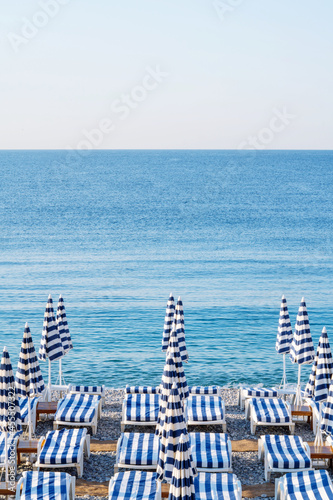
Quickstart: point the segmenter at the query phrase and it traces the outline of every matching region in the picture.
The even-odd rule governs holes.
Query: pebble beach
[[[252,436],[250,430],[250,421],[245,419],[245,413],[238,405],[238,389],[229,389],[222,389],[222,397],[225,403],[226,409],[227,431],[232,441],[247,440],[257,441],[259,436],[263,434],[284,434],[286,429],[277,427],[273,431],[271,427],[264,427],[257,429],[256,435]],[[96,435],[91,438],[95,444],[97,439],[101,444],[109,440],[117,440],[121,434],[120,427],[122,403],[125,393],[123,389],[107,389],[105,405],[102,412],[102,417],[99,421]],[[263,463],[258,460],[257,451],[233,452],[232,460],[233,470],[243,485],[259,485],[265,483]],[[116,451],[92,451],[89,460],[85,460],[84,465],[83,480],[103,483],[110,480],[113,475],[116,456]],[[295,434],[302,437],[304,441],[312,442],[315,438],[309,423],[296,423]],[[36,430],[36,438],[45,435],[52,427],[52,420],[47,420],[38,423]],[[191,431],[221,432],[221,425],[200,427],[190,427]],[[148,427],[140,428],[127,426],[125,431],[154,432],[155,427]],[[76,496],[77,500],[83,499],[88,500],[106,500],[107,497],[84,495],[86,496]],[[32,467],[28,463],[18,466],[18,477],[26,470]],[[255,498],[265,498],[269,500],[274,498],[264,494]],[[76,474],[75,469],[62,469],[71,474]],[[271,483],[274,483],[277,474],[272,474]]]

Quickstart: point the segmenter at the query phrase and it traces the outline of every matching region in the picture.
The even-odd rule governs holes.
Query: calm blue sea
[[[15,371],[25,322],[29,323],[37,351],[39,347],[45,306],[49,292],[57,304],[59,293],[63,294],[74,348],[63,360],[66,382],[102,383],[112,387],[123,387],[127,384],[159,384],[164,364],[161,343],[166,303],[170,292],[183,298],[187,344],[190,360],[185,369],[189,384],[237,385],[242,382],[271,384],[280,381],[282,374],[282,357],[276,354],[275,345],[281,296],[286,295],[293,326],[301,298],[305,296],[315,348],[322,328],[326,326],[333,343],[332,273],[333,269],[333,152],[301,151],[95,151],[80,155],[63,151],[0,151],[0,217],[1,231],[0,262],[0,345],[7,345]],[[289,383],[297,381],[297,368],[287,361]],[[307,366],[301,370],[305,381],[311,368]],[[41,362],[44,375],[47,365]],[[56,361],[52,373],[58,370]]]

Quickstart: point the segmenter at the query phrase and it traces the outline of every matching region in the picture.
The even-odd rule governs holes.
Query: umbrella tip
[[[25,328],[28,328],[28,322],[25,323]]]
[[[305,302],[305,298],[303,297],[302,296],[301,302]]]
[[[283,293],[281,300],[285,300],[285,295]]]
[[[327,333],[326,327],[323,327],[322,332],[323,333]]]
[[[52,299],[51,293],[50,295],[49,293],[48,299]]]
[[[59,299],[62,299],[62,294],[60,294],[59,297]]]

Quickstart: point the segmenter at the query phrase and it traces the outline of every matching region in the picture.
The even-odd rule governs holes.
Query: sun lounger
[[[332,500],[333,496],[333,487],[332,482],[326,470],[312,470],[308,471],[305,471],[293,473],[289,473],[280,478],[276,479],[275,486],[275,500],[307,500],[311,499]]]
[[[220,433],[214,433],[195,432],[189,433],[190,441],[190,447],[194,464],[197,469],[204,472],[232,472],[232,452],[231,441],[228,436],[228,434]]]
[[[224,432],[226,432],[225,407],[224,401],[222,400],[220,396],[208,395],[193,395],[191,394],[187,400],[186,409],[186,420],[188,425],[210,425],[221,424]]]
[[[238,404],[243,410],[245,407],[245,402],[247,399],[251,399],[255,397],[258,398],[275,398],[279,396],[278,389],[274,388],[256,387],[240,387],[238,393]]]
[[[156,470],[158,460],[159,446],[160,441],[157,435],[148,433],[127,433],[122,433],[117,443],[116,462],[114,469],[115,473],[118,472],[118,468],[125,468],[145,470]]]
[[[97,422],[101,414],[101,396],[97,396],[78,394],[68,394],[66,397],[59,401],[56,414],[55,413],[53,427],[56,431],[59,425],[68,426],[72,426],[91,427],[93,435],[97,432]]]
[[[311,399],[306,397],[305,402],[305,403],[309,405],[311,407],[312,411],[312,429],[314,434],[316,434],[319,417],[319,403],[315,402]],[[327,402],[325,401],[321,403],[322,413],[321,417],[323,418],[325,409],[327,404]]]
[[[123,404],[121,427],[121,432],[125,430],[125,425],[138,425],[143,426],[152,425],[156,425],[159,411],[159,394],[139,394],[126,394]]]
[[[15,451],[14,465],[15,469],[15,473],[16,475],[17,457],[17,451],[18,439],[22,433],[21,431],[19,432],[14,433],[16,434],[8,433],[7,434],[7,452],[8,462],[10,461],[13,456],[11,458],[11,450]],[[5,463],[5,432],[0,432],[0,467],[3,467]]]
[[[126,386],[125,389],[126,394],[159,394],[160,392],[160,386]]]
[[[303,441],[301,437],[297,436],[277,435],[262,435],[258,441],[258,455],[260,460],[264,461],[265,471],[265,480],[269,482],[270,478],[271,472],[292,472],[302,470],[307,470],[312,469],[312,464],[309,445]]]
[[[16,500],[75,500],[75,477],[63,472],[48,472],[24,471],[17,485],[16,494]]]
[[[157,479],[157,473],[146,471],[126,471],[115,474],[111,479],[109,485],[109,500],[161,500],[161,483],[155,479]]]
[[[294,432],[295,425],[292,421],[290,406],[281,399],[275,398],[253,398],[250,403],[251,434],[254,435],[256,431],[256,427],[259,425],[264,426],[288,426],[292,435]]]
[[[78,477],[82,477],[84,460],[84,453],[88,459],[90,455],[90,437],[85,427],[78,429],[63,429],[55,431],[51,431],[47,433],[46,438],[41,437],[38,444],[37,459],[33,469],[46,468],[63,468],[74,467],[77,469]]]
[[[189,389],[189,394],[206,395],[216,395],[221,396],[221,388],[217,386],[190,386]]]
[[[101,396],[102,404],[103,407],[105,403],[105,387],[104,385],[100,386],[91,386],[75,385],[71,385],[71,383],[68,387],[68,392],[71,394],[80,394],[97,395]]]
[[[29,425],[28,416],[29,418],[28,409],[28,402],[29,398],[27,397],[19,397],[19,402],[21,417],[22,424],[23,426],[27,426]],[[32,427],[32,432],[35,433],[36,423],[36,413],[37,403],[42,399],[38,397],[32,397],[34,398],[30,398],[31,417]]]
[[[241,484],[236,475],[225,473],[217,473],[213,474],[205,472],[199,472],[197,476],[194,478],[195,496],[196,500],[242,500],[242,491]]]

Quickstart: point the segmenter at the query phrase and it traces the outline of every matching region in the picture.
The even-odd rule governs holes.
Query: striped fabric
[[[156,431],[160,438],[160,443],[159,458],[157,468],[157,479],[161,482],[164,478],[167,482],[171,481],[175,455],[180,437],[186,428],[183,406],[179,393],[176,382],[174,383],[168,397],[166,410],[161,428],[156,427]]]
[[[39,462],[42,464],[65,464],[78,463],[80,451],[83,452],[83,445],[87,432],[87,428],[81,428],[79,429],[64,429],[48,432],[46,436],[46,440],[39,457]]]
[[[306,305],[304,298],[302,298],[297,317],[293,338],[291,343],[290,352],[290,360],[294,363],[296,363],[300,365],[305,364],[311,364],[314,359],[314,349],[311,335]]]
[[[327,399],[326,406],[322,411],[322,417],[320,426],[321,430],[326,432],[328,434],[333,434],[333,382],[331,382],[329,389],[328,397]]]
[[[101,397],[97,396],[77,394],[70,394],[58,402],[57,411],[54,418],[55,421],[66,422],[76,422],[83,423],[87,422],[90,423],[93,419],[98,409],[98,407]]]
[[[206,395],[192,395],[188,398],[187,407],[187,415],[188,421],[195,422],[204,422],[211,421],[222,420],[224,416],[223,413],[222,401],[220,397],[216,396]]]
[[[127,394],[125,398],[126,412],[126,420],[136,422],[156,422],[158,417],[159,407],[159,394]]]
[[[37,405],[37,403],[39,399],[39,397],[29,398],[28,397],[22,398],[23,397],[19,398],[19,404],[20,408],[21,420],[24,424],[28,424],[28,402],[30,399],[30,407],[32,411]]]
[[[17,432],[22,431],[20,410],[16,388],[10,358],[6,347],[4,347],[0,367],[0,428],[2,431]]]
[[[333,374],[333,363],[330,345],[328,339],[326,328],[324,326],[319,341],[316,355],[308,382],[305,389],[305,395],[319,402],[327,399],[331,377]]]
[[[189,389],[189,394],[206,395],[218,395],[219,393],[219,387],[217,386],[190,386]]]
[[[48,472],[24,471],[23,474],[24,481],[22,491],[20,498],[22,500],[69,500],[69,481],[70,477],[69,474],[62,472]]]
[[[182,362],[188,362],[189,357],[186,346],[185,337],[184,316],[182,299],[179,296],[175,310],[174,318],[172,327],[172,331],[175,331],[177,336],[179,350]]]
[[[126,386],[124,391],[128,394],[159,394],[160,392],[160,386],[154,387],[156,386]]]
[[[231,458],[228,447],[228,443],[229,439],[228,434],[216,433],[193,432],[189,434],[191,451],[195,466],[199,468],[216,468],[231,469]]]
[[[41,394],[45,388],[44,382],[37,357],[28,324],[27,322],[25,326],[19,359],[15,382],[18,394],[22,396],[31,396]]]
[[[186,428],[185,428],[183,433],[181,434],[175,456],[169,493],[168,500],[195,500],[194,478],[197,476],[197,472],[194,466],[190,449],[189,437]]]
[[[243,388],[243,393],[245,397],[256,397],[267,398],[271,397],[272,398],[276,398],[278,395],[278,391],[274,389],[261,387],[263,388],[248,387],[250,388]]]
[[[71,393],[89,393],[93,394],[100,395],[104,394],[105,391],[103,387],[101,386],[83,386],[81,385],[77,386],[71,385],[69,389]]]
[[[110,483],[109,496],[109,500],[156,500],[157,485],[156,484],[156,473],[145,471],[127,471],[115,474]]]
[[[238,487],[238,483],[237,476],[233,474],[223,473],[217,473],[213,474],[200,472],[194,480],[195,494],[196,500],[236,500],[240,499],[236,492]]]
[[[156,435],[147,433],[122,433],[117,448],[117,457],[116,462],[121,464],[134,465],[141,465],[150,466],[157,465],[159,449],[159,439]]]
[[[258,422],[279,423],[286,423],[291,421],[291,418],[283,401],[283,400],[275,398],[253,398],[252,402],[257,418]]]
[[[17,445],[17,442],[21,434],[21,432],[20,432],[13,433],[7,433],[7,452],[8,460],[10,460],[10,455],[11,449],[16,449]],[[0,432],[0,464],[4,464],[5,460],[5,432]]]
[[[283,294],[281,301],[280,314],[279,319],[278,332],[276,342],[276,350],[278,354],[285,354],[289,353],[290,349],[290,344],[292,340],[292,331],[287,304],[287,302]]]
[[[169,340],[171,332],[174,316],[175,309],[174,300],[172,293],[171,292],[167,303],[167,305],[164,326],[162,341],[162,352],[166,352],[168,348]]]
[[[286,496],[282,497],[291,500],[307,500],[311,499],[332,500],[333,496],[333,488],[327,470],[311,470],[309,471],[305,471],[293,473],[287,473],[282,479],[282,490]]]
[[[43,330],[39,352],[39,359],[45,361],[48,357],[50,361],[63,357],[64,353],[56,321],[54,315],[53,308],[53,304],[51,295],[49,295],[44,316]]]
[[[274,435],[266,435],[261,437],[266,445],[267,451],[266,459],[271,468],[286,469],[298,469],[311,468],[311,459],[307,454],[303,447],[303,441],[301,437],[297,436],[281,435],[282,436]]]
[[[65,354],[71,349],[73,348],[71,337],[69,331],[64,302],[61,294],[59,298],[57,310],[56,319],[57,324],[60,338],[62,345],[64,353]]]

